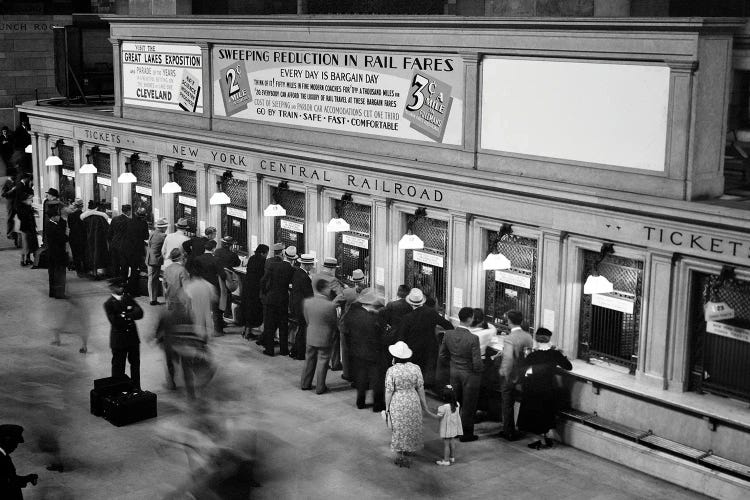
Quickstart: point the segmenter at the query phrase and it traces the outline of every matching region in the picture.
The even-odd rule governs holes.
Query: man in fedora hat
[[[312,282],[310,275],[317,261],[312,254],[302,254],[298,260],[300,267],[295,267],[291,283],[290,302],[290,313],[291,317],[297,324],[297,328],[290,352],[289,356],[296,359],[301,360],[305,359],[306,331],[307,326],[304,318],[303,309],[303,304],[304,300],[313,296]]]
[[[183,243],[190,240],[186,232],[189,230],[189,225],[186,218],[179,218],[175,225],[175,231],[166,235],[162,248],[163,265],[162,266],[163,269],[167,267],[172,263],[169,257],[173,249],[178,248],[181,250],[183,249]]]
[[[146,263],[148,267],[148,289],[151,306],[158,305],[158,299],[160,287],[160,279],[161,267],[164,262],[164,258],[162,255],[162,250],[166,237],[166,230],[169,225],[168,221],[164,218],[159,218],[154,225],[155,229],[148,238],[147,245],[147,250]]]
[[[364,273],[361,269],[355,269],[352,273],[351,279],[353,283],[355,288],[357,289],[357,293],[361,293],[364,288],[365,290],[366,286],[366,277]]]
[[[289,289],[294,273],[293,262],[298,258],[296,246],[289,246],[284,251],[284,260],[280,262],[271,262],[261,280],[261,289],[265,294],[263,343],[264,349],[263,354],[274,357],[274,338],[277,328],[279,332],[280,355],[289,355],[288,332]]]
[[[73,205],[73,210],[68,214],[67,221],[69,233],[69,241],[72,257],[72,267],[80,278],[85,272],[85,259],[86,237],[86,231],[84,223],[81,218],[84,201],[80,198],[75,198]]]
[[[283,243],[277,242],[272,245],[270,249],[272,253],[271,257],[266,260],[264,269],[266,272],[273,262],[283,262],[284,258],[283,257],[283,253],[285,248]]]
[[[10,456],[20,443],[24,443],[23,434],[23,427],[13,424],[2,424],[0,427],[0,498],[7,500],[23,500],[23,494],[21,490],[29,484],[36,485],[38,478],[38,474],[30,474],[23,476],[17,475],[15,467]]]
[[[301,378],[301,390],[312,390],[313,375],[316,382],[315,386],[317,394],[322,394],[328,391],[326,383],[326,377],[328,370],[328,359],[330,355],[330,349],[336,327],[337,319],[336,307],[331,300],[328,289],[328,281],[319,277],[313,279],[314,296],[305,300],[303,304],[303,313],[307,326],[305,365]]]
[[[318,278],[327,281],[330,297],[337,305],[341,303],[343,298],[342,293],[345,287],[341,281],[336,278],[336,270],[339,266],[337,259],[333,257],[324,257],[322,269],[312,277],[314,283]],[[340,345],[340,334],[337,328],[331,345],[330,369],[334,371],[343,370]]]
[[[406,302],[412,307],[412,311],[403,317],[399,333],[399,338],[408,344],[413,352],[412,362],[422,369],[425,387],[430,387],[434,385],[439,345],[438,337],[436,333],[436,327],[439,326],[445,330],[453,330],[453,325],[438,313],[434,308],[425,306],[427,299],[420,288],[412,288],[406,298]]]

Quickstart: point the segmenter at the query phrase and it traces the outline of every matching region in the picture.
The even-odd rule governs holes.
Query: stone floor
[[[109,375],[108,325],[101,306],[107,296],[106,283],[83,280],[68,272],[68,301],[47,298],[47,271],[19,267],[16,250],[0,250],[0,268],[3,276],[0,294],[0,422],[24,424],[26,442],[12,455],[19,473],[39,473],[39,485],[25,489],[25,498],[85,499],[236,498],[300,499],[489,498],[540,499],[680,499],[700,496],[642,473],[560,444],[549,450],[533,451],[526,447],[528,440],[510,443],[491,438],[498,425],[489,422],[478,425],[479,442],[459,444],[455,466],[439,467],[433,463],[443,448],[433,420],[425,421],[425,449],[414,458],[410,469],[394,466],[389,448],[389,434],[378,414],[354,408],[354,392],[340,377],[340,372],[329,373],[330,393],[320,396],[297,389],[302,362],[283,357],[267,358],[255,344],[244,341],[234,328],[213,341],[212,349],[220,369],[209,386],[210,404],[198,412],[185,406],[184,393],[165,390],[162,352],[149,340],[157,314],[164,306],[150,307],[146,299],[138,299],[147,316],[140,321],[143,387],[158,394],[158,418],[118,428],[88,412],[91,380]],[[233,459],[204,459],[220,449],[253,462],[253,477],[261,486],[248,489],[243,471],[231,476]],[[46,471],[50,436],[60,436],[65,473]],[[79,354],[82,331],[88,334],[89,353]],[[62,346],[51,345],[56,330],[62,337]],[[217,495],[200,488],[209,481]]]

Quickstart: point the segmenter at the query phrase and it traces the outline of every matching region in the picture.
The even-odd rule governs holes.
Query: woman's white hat
[[[397,358],[402,359],[408,359],[412,357],[412,351],[405,342],[399,341],[394,344],[388,347],[388,349],[391,355]]]

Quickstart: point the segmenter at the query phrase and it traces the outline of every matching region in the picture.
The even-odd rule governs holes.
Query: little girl
[[[436,462],[440,466],[449,466],[455,462],[454,453],[457,439],[455,437],[463,435],[460,413],[460,405],[456,400],[456,395],[451,385],[447,385],[444,390],[444,399],[450,402],[437,408],[437,417],[441,418],[439,431],[444,443],[444,454],[443,459]]]

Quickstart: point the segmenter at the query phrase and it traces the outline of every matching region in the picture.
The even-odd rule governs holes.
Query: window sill
[[[698,417],[706,420],[710,423],[727,426],[750,432],[750,405],[746,402],[711,394],[700,394],[693,392],[672,392],[655,386],[626,373],[596,364],[588,363],[581,360],[571,360],[573,370],[564,374],[584,381],[593,385],[639,399],[649,401],[655,404]]]

